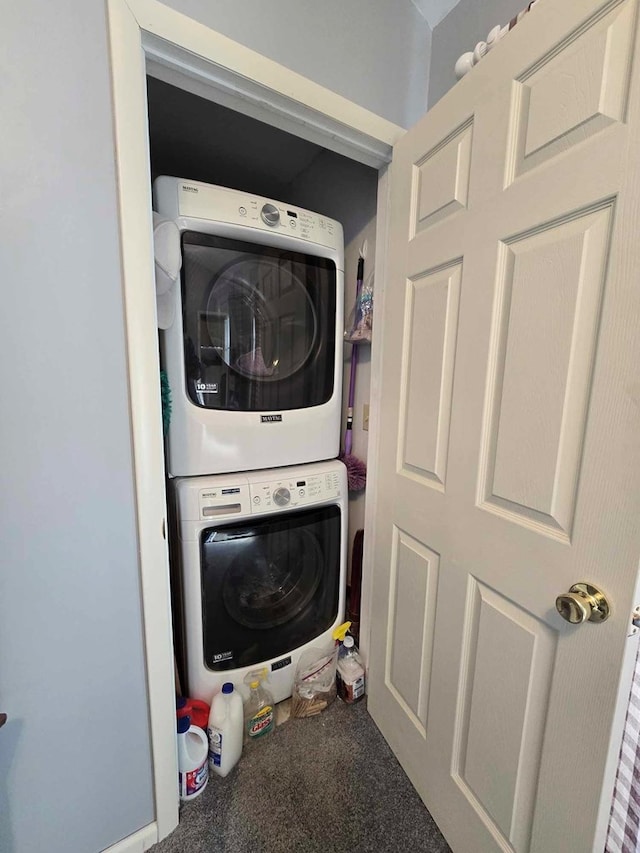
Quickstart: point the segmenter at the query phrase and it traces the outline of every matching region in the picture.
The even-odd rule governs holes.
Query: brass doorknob
[[[573,624],[578,624],[588,621],[599,623],[604,621],[610,616],[610,606],[604,593],[597,587],[585,582],[581,582],[573,585],[568,592],[557,597],[556,602],[556,609],[565,620]]]

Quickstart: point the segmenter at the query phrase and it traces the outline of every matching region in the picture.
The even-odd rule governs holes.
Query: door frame
[[[376,267],[383,271],[386,242],[386,206],[392,145],[404,134],[404,129],[155,0],[108,0],[107,9],[121,262],[138,545],[155,806],[155,839],[165,838],[178,824],[177,761],[175,746],[175,698],[164,461],[155,300],[152,217],[146,90],[147,71],[166,81],[309,140],[379,170]],[[376,455],[378,375],[382,356],[375,332],[372,359],[370,446],[373,459]],[[368,608],[371,572],[367,570],[373,548],[365,546],[362,601],[362,645],[365,655],[368,648]],[[376,300],[380,317],[384,293],[381,273],[376,284]],[[375,508],[373,500],[367,501],[366,519],[372,520]],[[370,488],[376,472],[370,472]]]

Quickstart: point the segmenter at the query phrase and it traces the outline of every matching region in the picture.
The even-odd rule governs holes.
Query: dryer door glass
[[[210,670],[218,671],[252,665],[289,652],[320,635],[333,624],[338,614],[340,574],[340,509],[336,506],[288,512],[274,517],[205,529],[201,535],[201,566],[204,663]]]
[[[331,260],[194,232],[185,232],[182,236],[183,259],[182,290],[186,393],[194,404],[206,408],[243,411],[276,411],[305,408],[326,403],[333,393],[335,359],[336,267]]]

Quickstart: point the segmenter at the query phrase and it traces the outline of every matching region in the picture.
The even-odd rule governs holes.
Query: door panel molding
[[[615,199],[610,199],[554,221],[538,226],[500,243],[494,317],[491,340],[478,497],[478,506],[570,544],[598,328],[598,321],[608,262]],[[547,312],[537,312],[537,304],[553,305],[551,324]],[[522,430],[522,411],[529,413]],[[522,460],[515,469],[512,463],[516,456]],[[511,341],[517,335],[518,345]]]
[[[458,702],[452,771],[452,777],[501,847],[511,845],[514,850],[527,851],[533,816],[541,747],[556,650],[557,633],[518,605],[486,586],[470,575],[468,581],[464,648]],[[508,790],[506,795],[494,785],[496,778]],[[507,706],[510,710],[509,720],[505,720],[502,710]],[[497,738],[502,748],[497,752],[492,750]]]
[[[462,261],[458,260],[448,265],[412,278],[407,283],[405,330],[403,336],[403,357],[398,455],[398,470],[405,475],[440,491],[445,491],[446,473],[459,307],[462,272]]]
[[[625,121],[633,51],[633,37],[637,8],[637,0],[615,0],[598,11],[516,79],[514,86],[511,127],[505,186],[509,185],[520,175],[569,150],[583,141],[603,131],[612,124]],[[588,89],[577,92],[577,82],[583,78],[588,68],[589,74]]]
[[[389,600],[387,651],[385,670],[385,683],[425,739],[427,735],[428,719],[427,719],[433,648],[433,625],[435,613],[440,555],[399,528],[394,526],[391,565],[391,590]]]

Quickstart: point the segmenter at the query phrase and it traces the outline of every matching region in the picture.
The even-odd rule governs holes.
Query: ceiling
[[[290,184],[324,150],[319,146],[235,111],[149,76],[147,82],[150,147],[152,178],[160,174],[189,178],[242,190],[250,189],[265,196],[284,197]]]
[[[460,0],[410,0],[426,20],[432,30],[457,4]]]
[[[252,188],[254,192],[276,197],[283,195],[293,180],[305,170],[323,149],[314,144],[157,79],[147,77],[152,177],[162,174],[181,176],[182,171],[193,179],[240,189]],[[457,4],[460,0],[411,0],[432,30]]]

